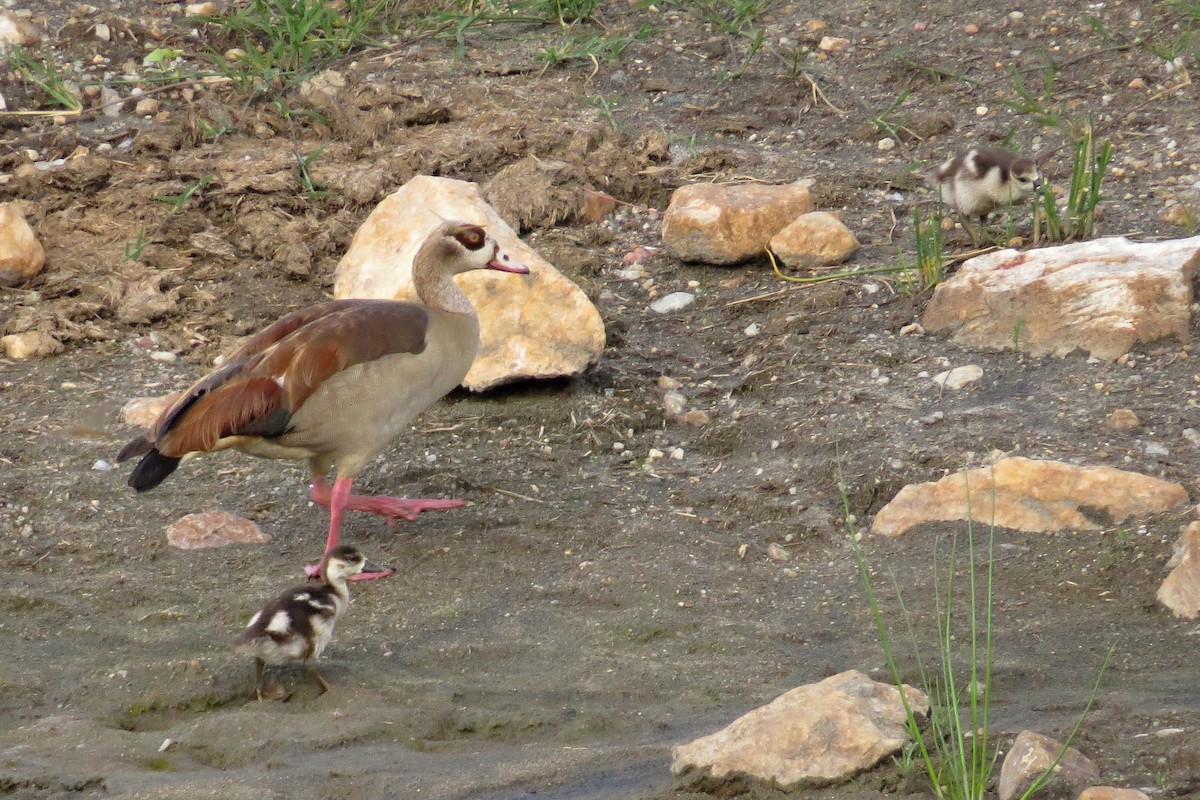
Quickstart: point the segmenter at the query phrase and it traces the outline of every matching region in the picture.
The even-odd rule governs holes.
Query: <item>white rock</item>
[[[982,378],[983,374],[982,368],[976,365],[966,365],[938,373],[932,378],[932,382],[938,386],[953,390],[958,390]]]
[[[999,800],[1013,800],[1025,792],[1054,762],[1062,748],[1061,744],[1046,736],[1027,730],[1019,734],[1007,754],[1001,767],[998,789]],[[1042,792],[1049,796],[1074,796],[1099,779],[1099,772],[1094,763],[1074,748],[1067,748],[1049,776],[1049,780]]]
[[[861,672],[851,670],[816,683],[799,687],[744,715],[721,731],[672,748],[674,774],[693,773],[699,778],[744,775],[787,788],[806,783],[827,783],[842,780],[872,766],[901,747],[909,738],[905,725],[906,715],[897,688],[873,681]],[[928,699],[918,689],[904,687],[911,705],[918,714],[928,713]]]
[[[657,313],[664,314],[675,312],[686,308],[692,305],[695,301],[695,296],[687,292],[673,292],[657,299],[650,304],[649,308]]]
[[[1168,566],[1173,569],[1157,590],[1156,598],[1177,617],[1195,619],[1200,613],[1200,521],[1192,521],[1175,544],[1173,556]]]
[[[1192,238],[1150,243],[1135,243],[1123,238],[1109,238],[1024,252],[1005,250],[969,259],[955,275],[938,285],[921,321],[928,331],[948,331],[956,342],[965,346],[1002,349],[1016,346],[1034,355],[1054,354],[1062,356],[1079,348],[1100,359],[1115,360],[1137,343],[1145,343],[1169,336],[1187,340],[1193,277],[1200,262],[1200,235]]]
[[[755,337],[760,333],[760,329],[759,324],[755,322],[747,326],[744,330],[744,335],[748,337]]]
[[[872,533],[895,536],[922,522],[972,519],[976,522],[1026,531],[1098,530],[1100,526],[1085,509],[1101,512],[1115,522],[1170,510],[1188,502],[1187,492],[1180,484],[1109,467],[1086,467],[1056,461],[1011,457],[999,460],[989,467],[951,474],[938,481],[906,486],[874,518]]]

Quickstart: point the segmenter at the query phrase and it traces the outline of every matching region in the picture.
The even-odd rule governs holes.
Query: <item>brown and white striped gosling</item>
[[[319,673],[315,663],[331,640],[335,625],[346,609],[349,601],[348,579],[364,571],[377,572],[386,570],[370,563],[356,547],[349,545],[337,545],[323,560],[319,583],[297,586],[277,596],[251,618],[247,627],[234,643],[234,651],[255,657],[256,695],[260,701],[264,699],[263,674],[265,664],[280,664],[299,659],[304,661],[309,672],[321,688],[321,693],[328,691],[330,686]]]
[[[1017,156],[1008,150],[996,147],[976,147],[956,155],[927,173],[928,183],[937,191],[940,201],[960,215],[964,226],[978,245],[978,235],[968,221],[968,217],[978,217],[982,223],[991,212],[1027,200],[1043,183],[1036,163],[1031,159]]]

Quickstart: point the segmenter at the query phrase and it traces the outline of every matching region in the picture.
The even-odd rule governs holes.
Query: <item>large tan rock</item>
[[[1046,736],[1027,730],[1019,734],[1007,754],[1001,767],[998,794],[1000,800],[1013,800],[1021,796],[1052,764],[1062,748],[1061,744]],[[1099,778],[1098,769],[1092,761],[1073,748],[1067,748],[1062,757],[1052,770],[1045,788],[1037,795],[1044,797],[1076,797],[1080,791],[1096,782]]]
[[[769,239],[769,248],[787,267],[804,269],[841,264],[859,247],[859,242],[846,225],[834,215],[827,212],[814,211],[800,216]]]
[[[698,778],[716,779],[742,775],[787,787],[805,783],[824,783],[840,780],[874,765],[909,741],[905,709],[895,686],[874,681],[862,673],[852,669],[814,684],[800,686],[741,717],[719,732],[673,747],[672,773],[679,775],[695,770]],[[919,689],[904,687],[911,705],[918,714],[928,713],[928,699]]]
[[[1034,355],[1053,354],[1063,356],[1079,348],[1098,358],[1112,360],[1126,353],[1134,345],[1168,337],[1187,339],[1192,298],[1192,279],[1200,262],[1200,236],[1154,243],[1135,243],[1123,238],[1110,238],[1024,252],[1005,250],[969,259],[954,276],[939,284],[924,315],[923,324],[928,331],[948,331],[956,342],[965,346],[1000,349],[1017,347]]]
[[[1107,467],[1083,467],[1056,461],[1013,457],[1001,459],[992,466],[949,475],[939,481],[906,486],[876,515],[871,532],[891,536],[899,535],[915,525],[930,521],[971,520],[980,523],[1031,532],[1101,529],[1102,523],[1089,515],[1103,514],[1106,522],[1118,522],[1140,516],[1165,511],[1188,502],[1187,492],[1181,485],[1153,477]]]
[[[675,191],[663,219],[662,236],[664,244],[670,253],[681,260],[723,265],[735,264],[763,255],[771,238],[801,215],[812,211],[813,206],[808,187],[801,183],[771,185],[749,184],[694,184],[681,187]]]
[[[1177,617],[1195,619],[1200,613],[1200,521],[1192,521],[1176,543],[1173,556],[1167,566],[1173,569],[1157,590],[1157,599]]]
[[[11,286],[25,282],[39,273],[45,264],[45,256],[44,249],[26,220],[19,205],[11,203],[0,203],[0,285]]]
[[[336,268],[335,297],[415,299],[411,278],[412,258],[429,233],[446,219],[457,219],[486,226],[510,255],[531,268],[530,276],[503,275],[490,271],[473,271],[457,278],[479,314],[481,331],[481,351],[463,384],[471,390],[481,390],[519,379],[578,375],[599,357],[606,341],[601,316],[582,290],[524,243],[483,199],[477,184],[438,177],[417,176],[381,202],[357,231],[350,248]]]

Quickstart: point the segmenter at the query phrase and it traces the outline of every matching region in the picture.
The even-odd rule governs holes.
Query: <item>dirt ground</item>
[[[893,279],[862,277],[807,288],[779,282],[765,262],[718,269],[653,258],[641,280],[623,277],[625,252],[659,244],[657,216],[679,184],[710,179],[812,180],[819,207],[841,212],[863,244],[850,267],[886,267],[912,253],[911,206],[931,199],[913,172],[970,143],[1006,140],[1028,154],[1067,145],[1045,161],[1051,181],[1066,180],[1071,127],[1089,113],[1116,148],[1100,232],[1155,240],[1189,233],[1159,218],[1169,202],[1195,193],[1200,171],[1194,19],[1169,4],[770,2],[741,33],[726,32],[695,3],[610,1],[575,32],[633,37],[619,57],[547,65],[537,56],[564,39],[558,24],[477,26],[457,44],[420,26],[336,65],[346,84],[334,94],[242,93],[225,81],[125,82],[153,46],[194,53],[232,43],[194,38],[177,4],[130,0],[110,11],[37,0],[19,3],[50,31],[44,52],[127,95],[138,84],[160,103],[156,116],[4,117],[0,131],[0,201],[22,200],[49,258],[43,277],[0,294],[4,332],[40,329],[64,342],[61,355],[0,365],[0,794],[16,797],[245,798],[690,798],[692,789],[669,778],[670,745],[709,732],[791,688],[852,667],[884,677],[884,663],[843,525],[836,473],[844,467],[851,511],[861,526],[903,486],[980,464],[994,451],[1125,468],[1182,482],[1195,494],[1200,451],[1182,432],[1197,427],[1197,373],[1186,342],[1161,341],[1120,364],[965,351],[937,338],[898,334],[926,304]],[[338,258],[375,202],[420,172],[474,180],[599,307],[610,337],[600,363],[579,379],[454,396],[429,412],[361,481],[366,491],[468,499],[471,505],[391,529],[374,517],[350,515],[345,537],[400,574],[360,587],[323,663],[334,690],[319,698],[297,669],[279,675],[296,694],[286,704],[254,701],[251,666],[227,648],[248,615],[320,551],[327,515],[308,503],[303,466],[226,455],[190,462],[157,491],[139,497],[124,485],[126,469],[98,470],[135,431],[116,419],[125,400],[182,388],[240,338],[289,309],[327,297]],[[1198,625],[1171,617],[1153,599],[1184,513],[1085,534],[997,534],[993,731],[1002,745],[1024,727],[1062,738],[1083,708],[1108,646],[1117,649],[1076,745],[1098,763],[1104,782],[1175,798],[1200,795]],[[932,618],[935,541],[945,550],[954,525],[863,543],[894,624],[893,575],[922,632]],[[268,545],[185,552],[168,547],[163,529],[182,514],[216,508],[249,516],[274,538]],[[925,792],[920,779],[890,762],[850,783],[794,796],[857,799]],[[691,407],[711,412],[711,424],[694,428],[664,419],[660,377],[678,379]],[[985,378],[960,393],[941,393],[920,373],[979,363]],[[600,189],[629,204],[598,223],[577,214],[581,187]],[[37,95],[11,70],[0,77],[9,109],[35,108]],[[693,290],[698,302],[675,315],[647,311],[653,296]],[[1101,424],[1115,408],[1133,409],[1142,427],[1114,432]],[[309,156],[312,181],[329,194],[304,194],[294,151]],[[824,56],[816,45],[826,34],[849,39],[849,49]],[[552,166],[531,190],[532,157]]]

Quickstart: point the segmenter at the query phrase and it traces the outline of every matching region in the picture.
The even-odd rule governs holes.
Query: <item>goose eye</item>
[[[463,247],[469,250],[474,251],[478,250],[483,247],[485,240],[484,232],[481,228],[474,226],[464,226],[454,233],[454,237]]]

